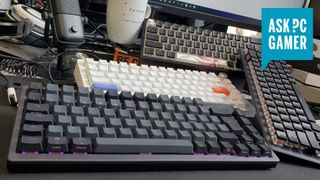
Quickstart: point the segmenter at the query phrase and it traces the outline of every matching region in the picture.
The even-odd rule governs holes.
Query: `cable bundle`
[[[34,77],[38,75],[38,71],[37,67],[33,64],[28,62],[22,62],[18,60],[10,59],[6,58],[4,59],[0,59],[0,70],[3,71],[7,72],[7,73],[16,75],[21,76]]]

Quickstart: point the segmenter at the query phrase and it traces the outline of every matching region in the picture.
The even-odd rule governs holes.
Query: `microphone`
[[[85,42],[84,30],[79,2],[78,0],[49,0],[49,6],[48,10],[53,22],[52,26],[53,34],[54,38],[58,45],[64,48],[75,48],[79,46]]]

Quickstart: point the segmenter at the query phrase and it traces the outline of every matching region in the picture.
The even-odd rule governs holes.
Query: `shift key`
[[[26,107],[26,111],[29,112],[41,113],[48,114],[49,112],[49,105],[47,104],[41,104],[31,103],[27,103]]]
[[[30,124],[41,124],[45,126],[52,125],[53,123],[53,115],[47,114],[40,114],[30,113],[26,113],[25,116],[24,121],[25,119],[25,123]]]

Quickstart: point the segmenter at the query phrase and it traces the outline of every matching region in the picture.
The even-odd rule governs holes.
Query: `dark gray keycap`
[[[58,137],[62,137],[63,135],[63,128],[64,127],[60,126],[49,125],[47,131],[47,136]]]
[[[217,136],[220,142],[221,141],[226,141],[232,143],[230,144],[234,144],[238,141],[238,137],[234,134],[232,133],[220,132],[219,132],[218,131]]]
[[[175,107],[177,113],[183,113],[181,114],[186,115],[187,114],[187,110],[185,106],[186,105],[180,104],[176,104]]]
[[[211,106],[210,111],[212,114],[217,115],[223,115],[221,116],[225,115],[227,116],[230,115],[228,116],[232,115],[235,110],[233,106],[231,105],[217,104],[215,104]]]
[[[185,120],[188,122],[197,122],[198,121],[196,116],[193,114],[186,114]]]
[[[242,142],[244,144],[252,144],[254,142],[252,138],[246,134],[241,134],[243,135],[238,136],[240,142]]]
[[[122,106],[123,109],[134,110],[136,110],[136,105],[134,101],[130,100],[125,100]]]
[[[51,152],[61,152],[65,153],[68,152],[68,141],[66,137],[48,137],[47,142],[47,146],[46,151],[50,153]]]
[[[207,131],[214,132],[218,132],[218,130],[215,124],[211,123],[208,123],[204,124],[204,125]]]
[[[123,126],[126,128],[134,129],[138,127],[137,121],[134,119],[126,119],[121,122],[123,122]]]
[[[105,100],[105,98],[95,98],[94,101],[93,106],[96,107],[102,108],[106,107],[106,103],[107,104]]]
[[[130,128],[119,128],[117,132],[118,137],[121,138],[133,138],[133,136],[132,132]]]
[[[62,92],[61,93],[65,95],[72,95],[73,96],[75,91],[74,88],[74,86],[64,85],[62,87]]]
[[[246,145],[242,144],[235,144],[234,147],[235,152],[239,155],[242,156],[248,156],[249,154],[249,149]]]
[[[261,155],[264,156],[270,156],[271,158],[272,154],[271,148],[267,145],[263,144],[259,144],[259,146],[258,146],[261,150]]]
[[[259,134],[252,134],[251,136],[253,139],[256,145],[257,144],[265,144],[265,139]]]
[[[199,131],[191,131],[190,133],[192,137],[193,141],[200,141],[204,142],[205,140],[205,138],[203,134]]]
[[[133,111],[132,119],[133,118],[135,118],[137,120],[142,120],[146,119],[145,114],[144,112],[139,110],[137,110]]]
[[[101,134],[102,137],[114,138],[118,137],[117,136],[115,129],[115,128],[112,127],[110,128],[103,128]]]
[[[36,125],[24,124],[22,130],[23,135],[30,136],[43,136],[44,126],[40,124],[38,125]]]
[[[103,90],[97,89],[93,89],[91,92],[91,97],[92,99],[97,98],[104,98],[105,94],[104,94]]]
[[[247,144],[247,145],[249,149],[251,157],[252,156],[260,156],[261,154],[261,150],[257,145],[253,144]]]
[[[227,122],[227,125],[226,123],[227,127],[231,130],[230,131],[236,135],[241,135],[243,131],[243,129],[240,125],[236,120],[232,121]]]
[[[121,119],[117,118],[110,118],[110,119],[106,121],[107,127],[121,128],[122,126],[122,124]]]
[[[121,120],[130,119],[131,119],[131,114],[129,110],[125,110],[121,109],[118,111],[117,110],[117,115]]]
[[[137,129],[133,129],[133,134],[135,138],[139,138],[148,139],[148,133],[146,129],[136,128]]]
[[[93,127],[102,128],[106,127],[106,122],[104,118],[100,118],[94,117],[92,123],[92,125]]]
[[[75,104],[75,97],[72,95],[63,95],[62,99],[62,103],[65,105],[70,106],[74,106]]]
[[[198,112],[198,108],[196,106],[192,105],[188,105],[187,108],[187,112],[190,114],[198,115],[199,113]]]
[[[81,128],[78,126],[68,126],[67,128],[66,135],[68,138],[79,137],[81,137]]]
[[[148,112],[150,107],[149,106],[148,102],[144,101],[138,101],[137,105],[137,109],[145,112],[146,114]]]
[[[67,115],[67,107],[62,105],[55,105],[54,108],[54,113],[56,116],[61,115]]]
[[[80,127],[83,128],[90,126],[89,125],[89,121],[88,117],[81,117],[77,116],[75,120],[75,125]]]
[[[150,110],[155,111],[159,113],[163,112],[162,111],[162,107],[161,103],[156,102],[152,102],[150,106]]]
[[[60,125],[65,128],[68,126],[71,126],[72,124],[72,120],[70,116],[63,116],[59,115],[58,117],[58,121],[57,124]]]
[[[21,135],[20,146],[19,145],[20,152],[42,152],[44,151],[43,142],[43,137],[41,136],[27,136],[23,135],[22,137]]]
[[[204,154],[202,153],[207,153],[207,147],[204,141],[193,140],[195,141],[193,141],[194,151],[195,153],[199,153]]]
[[[161,130],[157,129],[153,129],[149,130],[149,137],[153,139],[163,139],[163,134]]]
[[[197,123],[195,122],[190,124],[192,125],[194,131],[206,132],[204,131],[206,130],[203,124],[201,123]]]
[[[116,118],[116,113],[114,109],[106,109],[106,107],[103,111],[104,117],[105,119]]]
[[[220,124],[221,123],[220,119],[216,116],[209,116],[209,121],[212,123],[216,124]]]
[[[89,106],[88,111],[87,113],[89,118],[92,119],[95,117],[100,117],[100,112],[99,108],[94,108],[90,107]]]
[[[138,120],[137,123],[138,123],[138,127],[141,128],[149,130],[152,129],[153,126],[152,125],[150,120]]]
[[[223,124],[218,124],[216,125],[219,132],[229,132],[229,130],[227,126]]]
[[[86,108],[90,106],[91,105],[91,101],[89,97],[86,97],[80,96],[78,101],[78,105],[83,107],[87,107]]]
[[[89,88],[85,87],[79,87],[77,93],[78,91],[78,96],[82,96],[86,97],[90,96],[90,93]]]
[[[191,136],[189,132],[188,131],[180,130],[182,131],[178,131],[178,134],[177,132],[179,139],[181,139],[190,140],[191,142]]]
[[[84,112],[83,107],[77,106],[72,106],[71,109],[71,116],[73,117],[80,116],[84,116]]]
[[[209,119],[208,119],[207,115],[203,114],[202,115],[198,115],[196,116],[198,120],[198,122],[203,123],[209,123]]]
[[[190,141],[184,140],[161,139],[132,139],[122,138],[118,139],[106,138],[96,138],[94,152],[97,153],[122,153],[126,154],[135,153],[160,153],[185,154],[189,154],[193,153],[193,146]]]
[[[119,99],[119,95],[118,92],[114,91],[107,91],[106,95],[105,93],[105,99],[106,97],[107,101],[110,101],[112,99]]]
[[[207,149],[208,149],[208,153],[213,154],[219,154],[220,152],[220,146],[217,142],[213,141],[206,141]]]
[[[190,122],[180,122],[180,126],[182,130],[192,131],[193,128]]]
[[[156,120],[154,121],[152,121],[153,127],[155,129],[165,130],[166,128],[165,122],[164,121],[160,121]]]
[[[157,112],[153,111],[148,111],[146,114],[146,118],[150,120],[159,120],[159,116]]]
[[[168,130],[173,130],[177,131],[180,130],[180,126],[179,126],[178,122],[172,121],[166,121],[166,126]]]
[[[165,140],[166,139],[178,139],[178,137],[177,133],[173,130],[164,130],[163,132]]]
[[[182,103],[185,105],[192,105],[193,103],[192,99],[189,97],[183,97],[182,99]]]
[[[110,101],[107,106],[108,108],[112,108],[116,110],[119,110],[121,108],[121,104],[122,105],[120,100],[118,99],[110,99]]]
[[[202,134],[204,134],[206,141],[213,141],[217,142],[217,135],[216,137],[215,133],[211,132],[205,132]]]
[[[224,141],[219,141],[220,149],[221,147],[221,152],[224,154],[230,154],[233,148],[233,145],[228,142]]]
[[[85,127],[85,133],[84,131],[85,137],[88,137],[92,139],[99,137],[99,131],[97,127]]]
[[[55,84],[47,84],[46,89],[47,93],[52,94],[58,94],[59,88],[59,86]]]
[[[185,118],[183,114],[181,113],[173,113],[173,117],[172,115],[174,121],[180,122],[185,121]]]
[[[156,94],[148,93],[146,97],[146,99],[149,103],[152,102],[158,102],[158,99]]]
[[[91,153],[92,151],[91,139],[89,138],[72,138],[71,141],[71,147],[70,151],[73,153]]]

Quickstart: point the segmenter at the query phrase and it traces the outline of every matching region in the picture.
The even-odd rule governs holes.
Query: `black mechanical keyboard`
[[[253,48],[261,51],[261,40],[259,39],[236,35],[200,28],[191,27],[183,25],[151,19],[150,19],[145,22],[142,39],[141,56],[141,64],[160,65],[170,67],[176,67],[212,71],[242,71],[240,56],[240,49]]]
[[[8,157],[8,170],[15,172],[60,171],[101,171],[147,169],[159,170],[196,169],[244,169],[271,168],[276,166],[278,159],[264,139],[250,121],[244,114],[246,113],[236,109],[232,106],[227,104],[208,104],[197,98],[192,99],[185,97],[172,96],[149,94],[124,92],[94,90],[90,91],[86,88],[77,88],[72,86],[48,84],[44,87],[38,83],[31,83],[29,87],[25,85],[22,89]]]
[[[242,52],[242,56],[243,64],[249,86],[250,91],[253,97],[257,112],[258,119],[264,136],[267,140],[274,150],[285,154],[303,159],[320,165],[320,121],[316,121],[303,97],[299,91],[290,70],[284,61],[272,61],[264,71],[260,71],[261,57],[261,53],[251,49]]]

